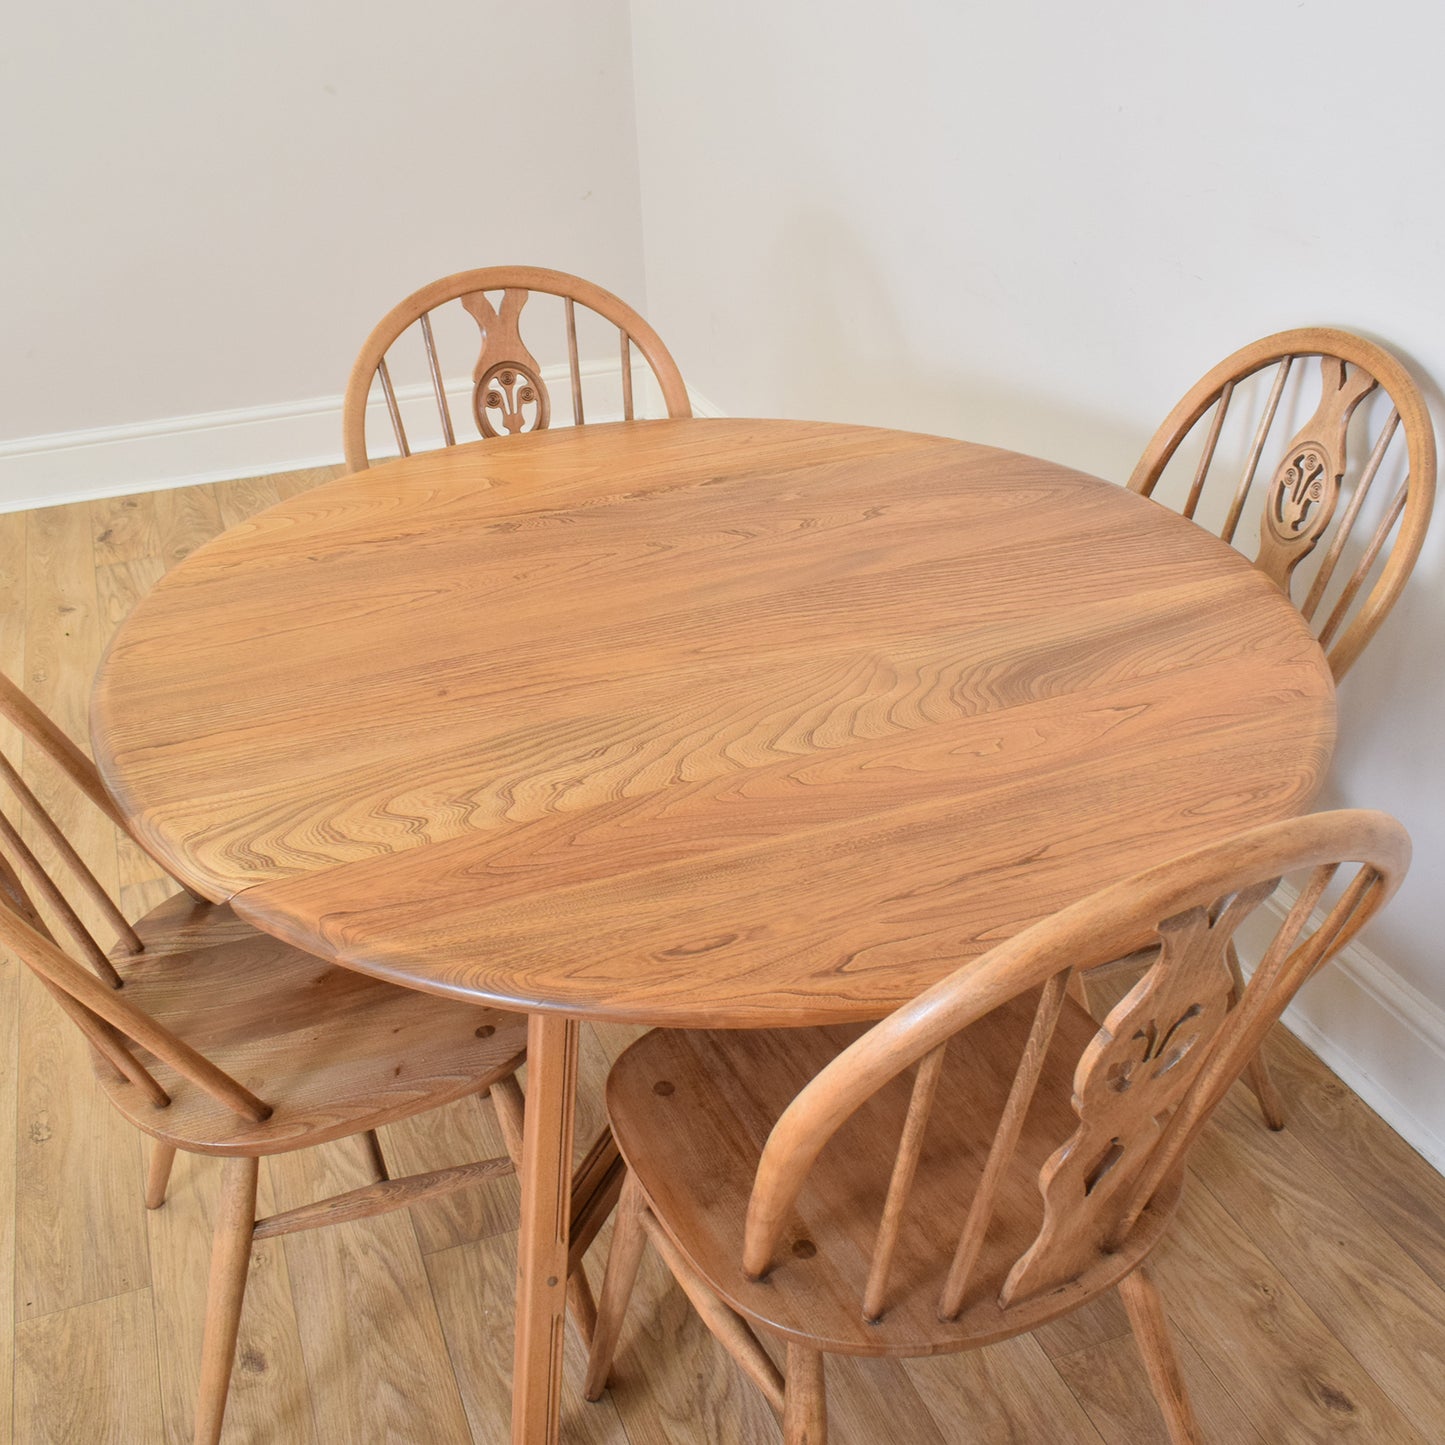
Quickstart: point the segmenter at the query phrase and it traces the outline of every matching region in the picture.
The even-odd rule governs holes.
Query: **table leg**
[[[552,1014],[531,1014],[529,1021],[516,1311],[516,1332],[512,1411],[512,1445],[559,1445],[559,1417],[572,1201],[572,1162],[580,1028],[579,1022]]]

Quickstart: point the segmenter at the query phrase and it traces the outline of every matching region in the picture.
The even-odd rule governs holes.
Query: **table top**
[[[692,419],[556,430],[429,453],[346,477],[281,503],[204,546],[166,576],[118,631],[97,678],[91,726],[100,770],[143,843],[185,883],[320,956],[415,987],[534,1009],[665,1024],[749,1026],[877,1017],[1033,920],[1144,865],[1308,806],[1333,749],[1335,708],[1329,668],[1294,607],[1246,560],[1192,523],[1116,485],[1037,459],[942,438],[821,423]]]

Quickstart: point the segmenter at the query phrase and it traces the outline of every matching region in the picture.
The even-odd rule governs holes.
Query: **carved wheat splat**
[[[414,351],[398,344],[410,330],[417,328],[444,446],[467,442],[456,431],[447,398],[447,369],[439,350],[431,314],[460,301],[478,325],[482,344],[472,373],[472,410],[481,436],[488,438],[548,428],[552,423],[551,398],[535,356],[520,338],[520,315],[530,296],[538,294],[562,301],[564,334],[546,339],[545,318],[534,313],[528,332],[540,347],[566,345],[573,423],[586,423],[581,386],[584,363],[589,371],[602,359],[579,353],[577,310],[610,323],[618,332],[623,418],[635,418],[631,364],[639,354],[653,375],[669,418],[692,415],[686,387],[671,354],[645,319],[613,294],[582,278],[538,267],[510,266],[475,269],[440,278],[403,299],[373,328],[352,368],[345,395],[343,425],[346,461],[354,472],[370,466],[367,441],[369,412],[375,411],[374,424],[389,416],[395,448],[403,456],[412,453],[403,418],[403,404],[410,424],[420,394],[413,384],[396,385],[390,366],[404,367]],[[501,295],[499,307],[489,298]]]
[[[1320,359],[1322,396],[1315,414],[1290,443],[1267,489],[1256,565],[1288,594],[1293,570],[1312,551],[1328,527],[1338,501],[1345,471],[1348,427],[1355,408],[1377,385],[1375,378],[1357,366],[1351,373],[1342,359],[1326,355]]]
[[[1214,911],[1199,906],[1159,924],[1160,956],[1111,1013],[1077,1066],[1072,1105],[1081,1122],[1074,1135],[1049,1158],[1039,1176],[1046,1212],[1038,1237],[1009,1274],[1001,1299],[1004,1305],[1074,1278],[1113,1234],[1117,1217],[1133,1197],[1129,1187],[1151,1156],[1170,1117],[1198,1075],[1232,1006],[1235,983],[1226,950],[1237,924],[1275,888],[1273,881],[1243,891]]]
[[[1350,333],[1326,328],[1303,328],[1262,338],[1221,361],[1181,398],[1150,441],[1128,482],[1131,490],[1151,497],[1187,437],[1208,417],[1208,432],[1182,511],[1192,519],[1207,487],[1227,409],[1241,382],[1273,367],[1272,384],[1219,535],[1232,542],[1251,497],[1257,495],[1256,474],[1263,456],[1281,459],[1265,485],[1256,566],[1289,596],[1294,569],[1319,546],[1324,552],[1299,610],[1312,625],[1337,681],[1346,673],[1393,606],[1418,557],[1433,506],[1436,461],[1433,425],[1417,384],[1400,362],[1383,348]],[[1270,439],[1286,383],[1296,363],[1303,366],[1318,357],[1322,389],[1315,415],[1291,440],[1281,456]],[[1365,514],[1364,502],[1397,436],[1403,440],[1405,475],[1362,546],[1352,533]],[[1354,477],[1347,466],[1346,439],[1360,402],[1378,387],[1392,404],[1374,437],[1359,434],[1375,427],[1356,422],[1355,455],[1367,459]],[[1343,584],[1335,579],[1347,557],[1351,565]],[[1398,473],[1399,445],[1385,474]]]
[[[540,367],[520,337],[519,318],[530,292],[510,287],[504,290],[500,315],[486,294],[478,292],[461,297],[462,304],[477,322],[482,335],[482,348],[474,369],[473,412],[481,433],[487,437],[546,429],[550,419],[550,397],[540,375]]]

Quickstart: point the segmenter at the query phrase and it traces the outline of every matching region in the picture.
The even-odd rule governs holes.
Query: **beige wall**
[[[1445,114],[1436,68],[1445,40],[1445,12],[1435,5],[1384,0],[1366,13],[1342,0],[1220,0],[1207,6],[1176,3],[867,5],[738,0],[728,6],[633,0],[633,29],[650,315],[704,393],[731,413],[830,417],[931,430],[1039,453],[1121,480],[1176,397],[1212,363],[1250,338],[1298,324],[1339,324],[1387,340],[1429,378],[1445,379],[1445,205],[1436,172]],[[1445,525],[1437,527],[1405,601],[1343,689],[1341,744],[1328,800],[1389,808],[1406,820],[1418,843],[1416,875],[1369,940],[1403,979],[1445,1006],[1445,970],[1436,915],[1445,855],[1445,771],[1437,744],[1445,717]]]
[[[183,3],[179,0],[58,1],[8,8],[0,60],[0,193],[5,199],[0,235],[0,440],[335,395],[368,328],[395,300],[432,277],[469,266],[520,260],[579,271],[642,301],[641,239],[626,0],[547,0],[531,5],[432,0],[410,5],[334,0]]]

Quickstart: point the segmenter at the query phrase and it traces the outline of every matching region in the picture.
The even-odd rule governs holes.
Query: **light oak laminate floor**
[[[1182,1216],[1156,1265],[1208,1440],[1223,1445],[1347,1442],[1430,1445],[1445,1439],[1445,1183],[1300,1044],[1279,1030],[1273,1053],[1291,1116],[1287,1132],[1270,1136],[1238,1089],[1203,1143]],[[164,1209],[142,1209],[143,1143],[99,1098],[82,1048],[38,986],[6,957],[0,960],[0,1413],[0,1441],[135,1444],[188,1441],[218,1165],[181,1155]],[[509,1182],[382,1219],[264,1242],[253,1261],[225,1440],[305,1445],[507,1441],[516,1194]],[[0,664],[83,741],[90,679],[108,637],[138,597],[197,544],[266,505],[335,474],[325,469],[0,516]],[[840,1445],[1047,1441],[1049,1445],[1146,1445],[1164,1439],[1120,1308],[1112,1300],[1045,1331],[974,1354],[913,1363],[830,1361],[833,1437]],[[777,1441],[770,1413],[650,1259],[626,1327],[613,1392],[597,1406],[580,1400],[581,1346],[571,1337],[564,1438],[593,1445]],[[382,1131],[388,1151],[404,1169],[435,1167],[502,1150],[487,1104],[468,1100],[426,1120]],[[168,892],[146,857],[69,799],[62,808],[90,862],[135,917]],[[283,1208],[366,1181],[360,1147],[341,1144],[262,1165],[262,1209]],[[585,1039],[583,1125],[594,1125],[607,1061],[630,1037],[615,1028]],[[590,1260],[598,1283],[606,1236]]]

